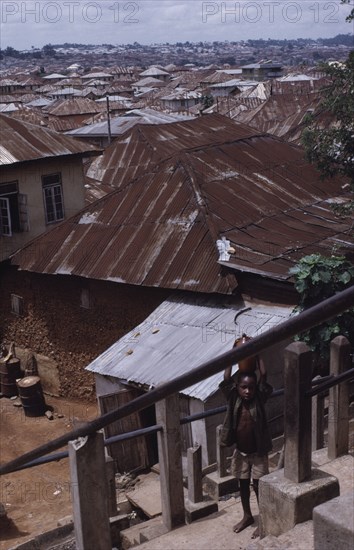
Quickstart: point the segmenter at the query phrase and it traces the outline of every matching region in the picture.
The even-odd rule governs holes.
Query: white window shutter
[[[18,195],[19,215],[21,230],[24,231],[28,232],[30,230],[29,223],[29,219],[27,203],[27,196],[28,195],[19,193]]]
[[[11,220],[10,207],[9,199],[5,197],[0,197],[0,233],[1,235],[12,236]]]

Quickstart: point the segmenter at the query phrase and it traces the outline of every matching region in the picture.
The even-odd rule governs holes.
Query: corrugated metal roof
[[[161,100],[166,101],[176,100],[195,99],[201,99],[202,95],[202,91],[190,91],[182,89],[177,89],[172,93],[168,95],[161,97]]]
[[[152,76],[156,76],[154,75],[161,76],[169,76],[169,73],[163,70],[156,67],[151,67],[146,70],[140,73],[140,76],[145,76],[143,77]]]
[[[241,124],[235,124],[232,120],[217,114],[213,114],[167,125],[152,126],[148,125],[136,127],[106,148],[101,160],[95,159],[88,170],[87,175],[96,180],[100,180],[109,185],[117,187],[124,185],[132,178],[142,173],[150,166],[170,157],[180,151],[214,143],[220,143],[245,139],[253,135],[258,135],[257,131]]]
[[[305,115],[310,109],[314,109],[318,106],[321,99],[319,95],[312,93],[313,94],[287,95],[272,95],[255,111],[250,111],[242,113],[238,118],[244,123],[258,128],[263,131],[271,133],[275,135],[281,136],[292,128],[297,126],[302,120]]]
[[[93,100],[86,98],[78,97],[67,99],[59,99],[46,108],[45,111],[49,114],[53,116],[62,117],[74,115],[87,114],[97,113],[101,112],[103,107],[99,105]]]
[[[114,161],[114,170],[121,163],[120,188],[31,243],[13,257],[13,262],[22,269],[41,273],[66,274],[138,285],[223,294],[232,293],[237,284],[235,277],[221,276],[215,241],[221,233],[229,238],[236,251],[230,262],[237,269],[259,273],[268,278],[289,279],[288,271],[301,254],[316,250],[329,253],[334,242],[343,242],[344,251],[353,251],[354,243],[348,234],[351,221],[335,220],[328,199],[344,194],[340,180],[334,178],[323,184],[313,166],[306,163],[301,149],[272,136],[252,135],[247,127],[234,125],[233,140],[228,133],[224,134],[225,142],[211,138],[211,144],[196,140],[190,122],[140,128],[156,138],[146,144],[147,152],[140,147],[134,148],[134,155],[127,158],[123,153]],[[168,158],[175,146],[187,144],[191,140],[194,146]],[[215,130],[221,120],[209,116],[209,130],[213,120]],[[155,166],[146,162],[146,158],[157,159]],[[159,164],[157,153],[168,159]],[[142,176],[129,181],[132,174]],[[125,139],[128,148],[131,135]]]
[[[96,147],[78,141],[70,137],[61,135],[49,129],[26,123],[4,115],[0,115],[0,165],[8,165],[26,161],[36,160],[43,158],[77,154],[99,154],[100,150]]]
[[[209,87],[212,88],[222,88],[233,87],[244,88],[251,87],[255,88],[257,86],[257,82],[253,81],[248,81],[235,78],[235,79],[228,80],[220,83],[213,84]]]
[[[91,72],[81,76],[82,79],[103,78],[112,78],[112,73],[100,72]]]
[[[205,362],[214,358],[230,350],[236,337],[245,332],[250,336],[256,336],[274,327],[289,318],[293,308],[247,303],[228,304],[219,299],[183,295],[176,298],[171,298],[162,303],[146,320],[115,343],[86,367],[91,372],[153,387],[186,373]],[[183,394],[204,401],[216,391],[224,373],[219,373],[183,390]],[[235,314],[246,306],[251,307],[249,311],[242,313],[237,319],[237,326],[234,322]]]
[[[27,247],[13,260],[20,263],[22,269],[39,272],[75,274],[91,278],[108,280],[140,285],[210,292],[230,293],[232,289],[229,285],[227,278],[219,277],[219,267],[216,262],[215,240],[209,233],[207,221],[199,209],[197,199],[190,188],[189,177],[184,168],[177,165],[174,169],[168,166],[157,173],[144,176],[139,182],[128,186],[125,190],[112,193],[58,227],[58,231],[50,231],[42,243],[40,255],[35,245],[31,253]],[[54,242],[61,243],[59,251]],[[48,254],[42,255],[43,247]]]
[[[192,119],[192,117],[188,117],[175,114],[170,114],[162,113],[150,109],[142,110],[134,109],[126,112],[125,116],[111,117],[110,121],[111,133],[112,136],[119,136],[126,133],[130,129],[139,124],[157,124],[172,123],[179,120]],[[103,137],[108,135],[108,124],[106,119],[104,121],[84,126],[72,131],[68,132],[68,134],[76,137],[95,136]]]
[[[59,79],[65,79],[66,77],[67,76],[57,73],[53,73],[42,77],[44,80]]]
[[[165,83],[157,78],[151,77],[146,77],[137,81],[132,84],[132,87],[147,87],[147,86],[152,88],[155,87],[165,87]]]

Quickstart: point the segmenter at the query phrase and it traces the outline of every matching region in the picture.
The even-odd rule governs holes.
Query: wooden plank
[[[128,472],[137,469],[145,469],[148,465],[148,451],[144,435],[127,441],[114,443],[108,446],[109,455],[115,460],[117,469],[121,473]],[[113,394],[105,395],[99,397],[99,405],[101,414],[117,409],[137,397],[137,393],[135,389],[126,389]],[[136,430],[142,428],[139,413],[135,413],[124,418],[114,422],[104,428],[105,438]]]

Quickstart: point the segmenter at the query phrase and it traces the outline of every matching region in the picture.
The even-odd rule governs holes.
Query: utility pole
[[[111,142],[111,129],[110,118],[109,101],[109,97],[107,94],[106,99],[107,117],[108,136],[108,144],[112,143]]]

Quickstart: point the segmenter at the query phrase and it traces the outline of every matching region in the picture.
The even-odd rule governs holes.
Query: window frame
[[[54,173],[42,175],[42,187],[44,207],[45,219],[47,225],[59,222],[65,219],[64,199],[62,181],[61,172],[56,172]],[[51,206],[51,209],[48,208],[50,202]],[[51,178],[53,181],[47,181]],[[59,202],[57,199],[59,196]]]
[[[24,310],[24,308],[23,297],[13,293],[11,293],[11,312],[18,317],[23,316]]]
[[[0,185],[0,235],[6,237],[12,237],[14,232],[22,232],[20,217],[19,193],[17,180],[11,180],[13,181],[1,182]]]
[[[11,237],[12,235],[11,216],[9,198],[0,196],[0,235],[7,237]],[[4,217],[3,211],[7,211]]]
[[[81,288],[80,295],[80,308],[87,310],[91,309],[92,306],[91,301],[91,296],[90,292],[88,288],[84,287],[85,288]]]

